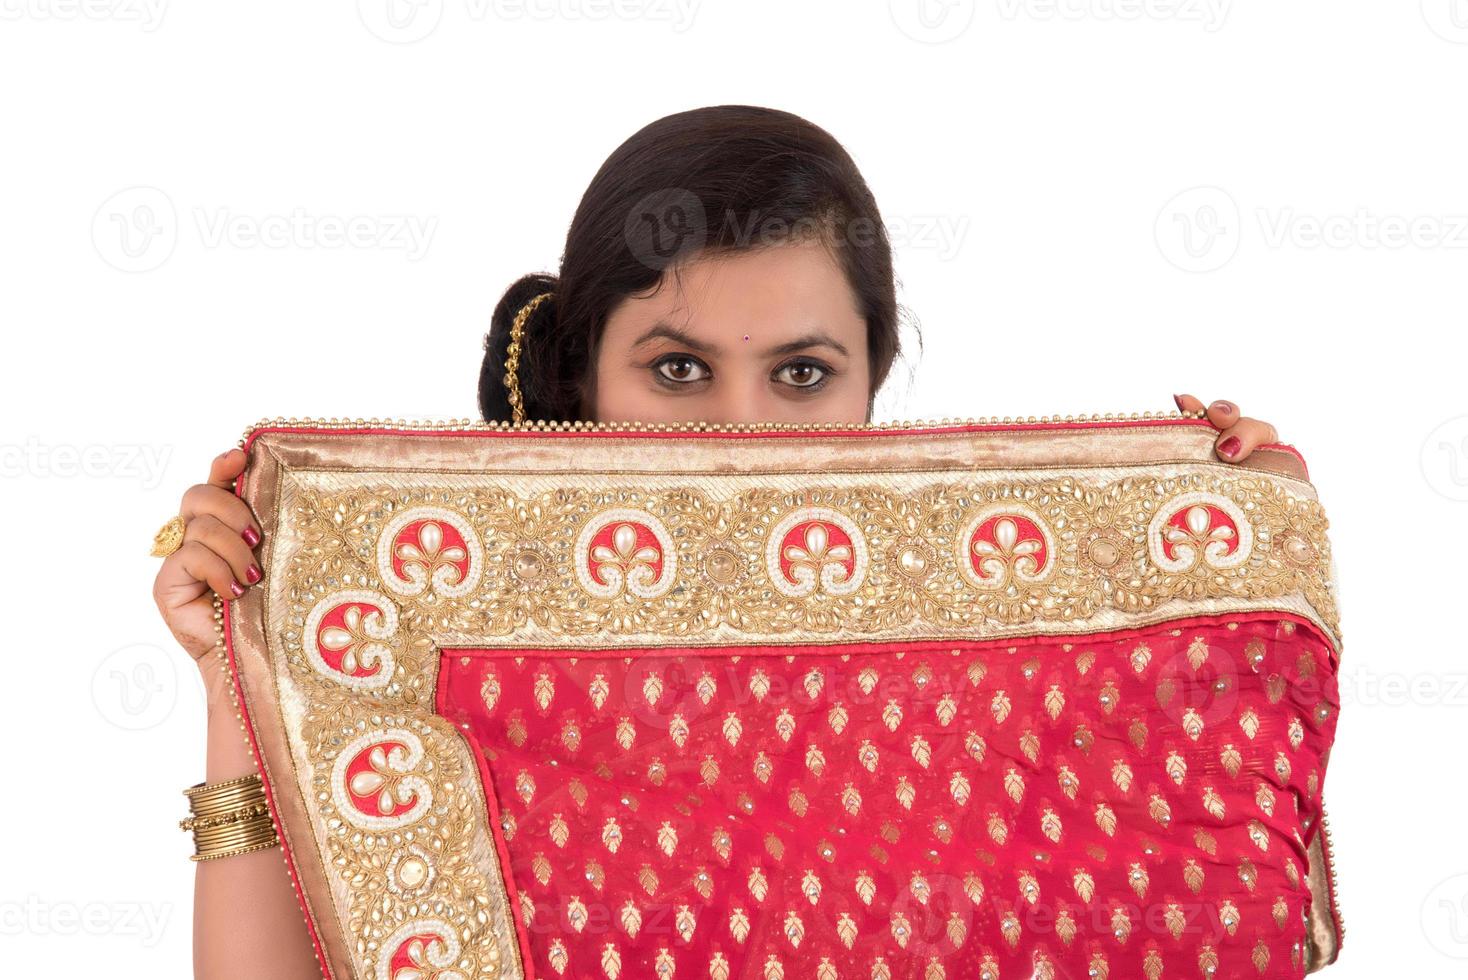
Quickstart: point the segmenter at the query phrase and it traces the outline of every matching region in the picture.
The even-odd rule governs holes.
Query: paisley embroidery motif
[[[616,508],[599,513],[585,525],[575,544],[576,579],[585,591],[594,596],[609,599],[626,593],[644,599],[654,599],[667,593],[672,588],[677,572],[677,555],[669,548],[672,538],[661,521],[646,511],[627,508]]]
[[[425,506],[411,508],[391,520],[378,538],[377,557],[378,572],[386,589],[404,597],[415,597],[429,591],[442,598],[455,598],[469,594],[478,583],[484,565],[483,550],[477,537],[462,515],[446,508]]]
[[[852,520],[834,509],[823,507],[803,507],[787,515],[771,529],[766,550],[766,570],[772,585],[781,594],[791,598],[802,598],[819,592],[833,596],[846,596],[860,588],[866,576],[868,557],[864,536]]]
[[[1166,572],[1185,573],[1204,566],[1217,570],[1233,569],[1242,565],[1250,558],[1254,544],[1253,528],[1243,511],[1231,500],[1219,494],[1204,492],[1190,492],[1173,497],[1164,504],[1149,524],[1147,538],[1151,560]]]
[[[303,647],[312,666],[322,676],[356,690],[372,690],[384,687],[391,683],[396,663],[391,643],[398,629],[398,618],[396,605],[383,594],[372,590],[349,589],[336,592],[319,601],[307,616],[303,633]]]
[[[363,734],[343,748],[333,768],[331,784],[333,800],[339,812],[353,825],[366,830],[392,830],[404,828],[418,821],[430,808],[433,793],[428,782],[416,769],[424,759],[423,745],[418,736],[403,728],[387,728]]]

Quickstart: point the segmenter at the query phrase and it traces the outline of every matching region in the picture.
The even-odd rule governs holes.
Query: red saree
[[[263,424],[248,435],[249,465],[238,487],[265,527],[265,580],[226,614],[229,657],[292,876],[326,977],[425,978],[1026,978],[1299,977],[1334,960],[1341,938],[1320,795],[1336,721],[1339,633],[1325,517],[1297,452],[1262,446],[1243,465],[1216,462],[1207,422],[1172,418],[741,431]]]

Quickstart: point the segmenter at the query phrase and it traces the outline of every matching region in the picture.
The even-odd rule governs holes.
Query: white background
[[[0,692],[8,793],[0,924],[5,975],[188,976],[193,876],[179,790],[202,777],[204,703],[192,664],[172,643],[151,602],[150,536],[214,457],[262,415],[470,417],[490,308],[517,275],[555,266],[573,208],[602,158],[636,129],[669,111],[736,101],[799,112],[841,138],[863,169],[893,233],[904,301],[926,336],[881,399],[878,418],[1170,410],[1173,391],[1231,398],[1303,450],[1330,516],[1344,599],[1343,715],[1327,786],[1348,936],[1335,978],[1460,976],[1468,966],[1468,875],[1462,763],[1468,695],[1461,628],[1468,505],[1468,413],[1463,384],[1468,211],[1468,1],[942,0],[853,3],[663,0],[426,0],[389,10],[384,2],[211,4],[140,0],[0,0],[0,321],[5,325],[3,434],[5,663]],[[360,239],[328,248],[316,233],[354,218]]]

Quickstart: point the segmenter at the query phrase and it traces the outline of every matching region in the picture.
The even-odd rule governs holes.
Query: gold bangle
[[[180,829],[193,832],[195,847],[194,861],[213,859],[271,847],[280,841],[269,811],[260,774],[256,772],[216,783],[199,783],[183,791],[189,800],[191,816],[179,821]]]

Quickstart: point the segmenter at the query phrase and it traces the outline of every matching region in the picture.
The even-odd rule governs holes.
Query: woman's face
[[[683,265],[679,277],[668,272],[652,296],[626,298],[610,315],[597,355],[593,421],[862,423],[868,421],[870,382],[867,329],[845,275],[822,242],[808,240],[763,248],[694,258]]]

